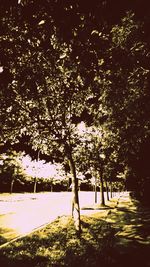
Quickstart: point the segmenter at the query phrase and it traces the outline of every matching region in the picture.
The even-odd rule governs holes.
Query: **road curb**
[[[57,220],[58,217],[61,217],[59,216],[57,216],[53,221],[49,221],[35,228],[31,231],[27,233],[20,235],[18,235],[18,236],[14,238],[9,241],[5,242],[4,244],[0,245],[0,249],[1,249],[16,241],[29,235],[45,227],[50,224],[54,221]],[[114,207],[109,209],[102,209],[106,211],[106,215],[104,216],[104,220],[106,220],[109,215],[110,213],[111,215],[111,210],[116,208],[118,205],[119,201],[121,197],[121,195],[119,195],[117,199]],[[95,214],[96,213],[101,211],[97,209],[94,209]],[[87,213],[86,215],[88,216]]]
[[[18,240],[27,236],[45,227],[51,223],[53,222],[48,222],[44,224],[36,228],[35,228],[30,232],[26,233],[22,235],[20,235],[3,244],[1,246],[0,244],[0,249],[1,249],[16,241],[18,241]],[[55,221],[57,219],[56,217]]]

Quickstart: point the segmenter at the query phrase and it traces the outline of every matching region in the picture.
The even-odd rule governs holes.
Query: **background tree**
[[[14,151],[10,151],[4,154],[1,154],[1,166],[0,173],[1,187],[5,192],[9,190],[10,191],[8,192],[13,193],[14,184],[16,183],[19,184],[24,184],[25,180],[25,175],[21,162],[23,155],[22,153],[17,153]],[[9,186],[9,189],[8,188]]]
[[[140,147],[149,134],[149,118],[147,117],[149,113],[149,95],[148,91],[149,83],[149,66],[148,68],[149,56],[148,47],[146,43],[142,24],[136,20],[134,14],[128,12],[126,17],[122,19],[121,24],[113,27],[111,32],[112,34],[112,44],[114,44],[111,49],[113,67],[115,62],[115,72],[111,72],[112,77],[111,80],[112,80],[110,93],[111,99],[110,101],[112,109],[112,121],[114,122],[114,126],[119,130],[119,138],[118,142],[120,147],[119,152],[121,159],[125,166],[128,165],[132,170],[133,176],[138,174],[137,167],[137,161],[140,165],[143,163],[138,161],[140,154]],[[112,96],[111,89],[113,93],[113,98]]]
[[[96,73],[94,80],[95,88],[97,88],[96,93],[94,92],[88,100],[89,109],[92,114],[95,114],[94,120],[97,126],[99,123],[104,130],[105,136],[103,139],[108,142],[106,142],[119,156],[119,161],[121,161],[124,166],[130,166],[134,177],[138,173],[137,168],[138,157],[140,156],[140,148],[142,144],[149,135],[149,110],[149,95],[148,91],[149,83],[149,68],[148,64],[149,60],[149,48],[146,42],[146,38],[144,34],[144,27],[136,18],[132,12],[127,12],[126,15],[117,25],[111,26],[106,36],[107,50],[104,50],[104,56],[101,60],[100,66]],[[94,33],[98,38],[101,33],[97,29]],[[108,132],[109,139],[105,138]],[[128,178],[128,187],[130,182]],[[137,181],[134,182],[137,186]]]

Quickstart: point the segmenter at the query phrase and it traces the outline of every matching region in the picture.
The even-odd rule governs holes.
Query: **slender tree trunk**
[[[53,191],[53,185],[52,184],[50,185],[51,191],[52,193]]]
[[[35,176],[34,181],[34,191],[32,192],[36,193],[37,189],[37,178]],[[39,149],[37,156],[37,162],[38,164],[39,160],[40,151]],[[37,169],[36,172],[37,174]]]
[[[78,181],[76,176],[76,172],[74,160],[73,161],[72,155],[73,154],[69,153],[68,158],[70,166],[70,167],[72,174],[72,195],[73,193],[72,202],[72,215],[74,220],[75,228],[78,234],[80,235],[81,231],[80,213],[79,201],[78,192]]]
[[[15,179],[12,179],[10,187],[10,194],[14,193],[13,192],[14,180]]]
[[[109,189],[107,181],[105,182],[106,186],[107,199],[109,202]]]
[[[34,188],[33,192],[36,193],[37,183],[36,176],[34,179]]]
[[[101,205],[105,205],[104,191],[104,187],[103,176],[103,172],[101,171],[99,172],[100,176],[100,186],[101,200]]]
[[[96,176],[95,179],[95,203],[97,203],[97,185]]]
[[[112,187],[112,181],[110,181],[110,195],[112,199],[113,195],[113,193],[112,190],[113,192]]]

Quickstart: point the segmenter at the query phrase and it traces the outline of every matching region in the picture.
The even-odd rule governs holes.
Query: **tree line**
[[[1,48],[0,52],[1,60],[0,65],[1,93],[0,101],[1,109],[0,113],[1,121],[0,139],[2,148],[6,142],[12,144],[19,143],[26,134],[29,138],[29,142],[33,149],[50,156],[66,164],[72,174],[73,210],[76,228],[80,232],[80,212],[78,194],[78,186],[77,171],[95,173],[100,180],[103,203],[104,205],[103,193],[104,183],[109,183],[123,177],[126,189],[134,191],[141,199],[148,200],[150,179],[148,156],[150,149],[149,135],[150,131],[150,122],[149,117],[150,113],[149,68],[150,51],[149,42],[149,15],[147,1],[136,0],[132,1],[113,1],[109,0],[103,1],[96,1],[88,3],[84,1],[19,0],[21,1],[1,1]]]

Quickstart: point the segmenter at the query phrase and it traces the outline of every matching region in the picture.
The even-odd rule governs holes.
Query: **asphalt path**
[[[55,220],[58,216],[67,215],[71,215],[71,208],[72,192],[46,192],[48,193],[43,193],[29,194],[31,193],[23,194],[0,194],[0,236],[3,240],[4,243],[19,236],[27,234],[40,227]],[[94,204],[94,192],[79,192],[80,208]],[[81,210],[81,214],[93,213],[97,211],[91,210]],[[100,200],[100,195],[98,192],[98,200]]]

